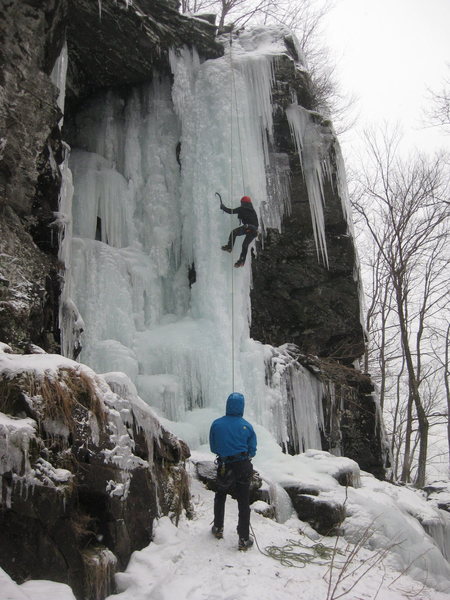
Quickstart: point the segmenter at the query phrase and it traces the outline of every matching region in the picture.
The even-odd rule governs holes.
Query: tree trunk
[[[406,427],[405,436],[404,456],[401,476],[400,479],[403,483],[410,483],[411,461],[411,447],[412,425],[412,413],[413,401],[411,393],[408,398]],[[395,432],[392,433],[395,435]]]
[[[415,370],[411,351],[409,343],[409,338],[406,319],[403,302],[404,292],[401,285],[395,286],[398,312],[402,343],[408,375],[409,388],[408,407],[408,427],[412,427],[412,402],[415,406],[418,420],[418,432],[420,437],[417,475],[415,481],[415,486],[420,488],[424,487],[425,483],[429,424],[424,408],[421,401],[419,386]],[[405,446],[405,464],[410,469],[410,459],[406,451],[406,444]],[[410,434],[406,441],[410,446]],[[402,471],[402,480],[407,481],[403,479],[404,474]],[[405,475],[407,471],[404,469]]]
[[[450,479],[450,386],[449,375],[450,377],[449,368],[449,361],[450,339],[450,325],[449,325],[446,332],[445,347],[444,377],[445,388],[446,392],[447,408],[447,431],[448,451],[449,455],[448,476]]]

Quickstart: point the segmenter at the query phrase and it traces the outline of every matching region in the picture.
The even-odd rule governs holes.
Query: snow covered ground
[[[336,600],[341,597],[351,600],[402,600],[413,597],[419,600],[450,600],[450,593],[439,592],[411,578],[406,571],[402,574],[393,568],[390,554],[385,555],[378,549],[358,548],[342,539],[320,537],[306,524],[293,517],[281,524],[252,511],[252,525],[257,543],[252,549],[244,553],[237,550],[237,504],[233,499],[227,499],[224,540],[216,540],[210,533],[213,510],[213,495],[194,476],[194,466],[190,462],[192,500],[195,513],[193,520],[182,518],[177,529],[166,516],[156,524],[154,541],[147,547],[133,554],[126,571],[117,575],[118,593],[110,596],[108,600],[288,600]],[[46,600],[51,597],[60,600],[75,600],[68,586],[45,581],[30,581],[18,587],[0,569],[1,599],[6,600]],[[317,558],[303,567],[286,565],[265,554],[268,546],[285,547],[291,540],[310,546],[321,543],[328,547],[335,563],[330,576],[330,558]],[[305,546],[293,547],[295,553],[311,553]],[[365,526],[364,519],[360,519],[361,529]],[[332,552],[335,545],[338,551]]]
[[[352,600],[373,599],[394,600],[414,596],[422,600],[450,600],[450,514],[437,509],[438,500],[427,501],[423,492],[377,480],[372,475],[362,472],[353,460],[312,449],[295,456],[286,455],[264,427],[255,424],[258,440],[258,451],[254,462],[277,514],[278,523],[255,512],[252,519],[258,545],[245,554],[237,552],[236,502],[228,501],[224,541],[215,540],[210,533],[213,510],[213,495],[195,478],[195,462],[215,459],[205,444],[194,450],[187,466],[191,477],[191,489],[194,517],[191,521],[183,517],[177,529],[165,516],[156,524],[154,541],[147,548],[133,554],[126,572],[117,575],[119,593],[109,598],[121,600],[218,600],[280,598],[297,598],[301,589],[302,599],[335,600],[343,594]],[[284,487],[298,486],[316,493],[319,500],[344,505],[347,516],[343,524],[345,539],[321,538],[306,524],[294,517],[292,506]],[[25,371],[48,375],[62,366],[82,369],[101,382],[89,368],[61,356],[40,354],[22,356],[4,352],[10,348],[0,345],[0,370],[4,376]],[[0,569],[0,600],[46,600],[50,597],[60,600],[74,600],[69,586],[45,581],[30,581],[18,586]],[[290,539],[311,546],[321,542],[335,558],[330,585],[330,556],[316,560],[302,568],[285,565],[268,556],[265,549],[271,545],[284,548]],[[0,427],[6,434],[5,440],[15,440],[8,444],[8,456],[14,460],[13,447],[34,433],[31,419],[13,419],[0,413]],[[142,420],[155,419],[153,411],[134,393],[130,399]],[[344,473],[350,477],[352,485],[344,488],[338,481]],[[107,402],[111,392],[106,384],[97,388]],[[302,545],[293,552],[309,552]]]

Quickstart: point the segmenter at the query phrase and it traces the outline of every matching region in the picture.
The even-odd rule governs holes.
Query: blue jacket
[[[233,456],[242,453],[247,453],[250,459],[256,454],[257,441],[255,432],[251,424],[242,417],[244,412],[244,396],[239,393],[231,393],[227,400],[226,409],[226,415],[214,421],[211,426],[210,431],[210,447],[211,451],[221,457]]]

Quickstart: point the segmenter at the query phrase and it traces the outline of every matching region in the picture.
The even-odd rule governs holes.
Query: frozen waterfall
[[[322,388],[306,369],[293,367],[292,358],[249,338],[251,270],[249,257],[244,269],[233,269],[242,240],[238,238],[233,255],[220,251],[231,229],[239,225],[235,216],[220,212],[216,191],[228,206],[237,206],[242,195],[250,195],[264,227],[280,227],[284,211],[289,207],[286,160],[269,152],[272,135],[272,90],[276,57],[285,52],[282,33],[259,29],[238,36],[220,59],[201,61],[195,51],[185,48],[170,55],[173,79],[155,72],[150,83],[126,92],[106,92],[80,109],[71,128],[72,146],[70,166],[73,176],[72,241],[70,253],[64,245],[68,277],[63,295],[66,308],[76,317],[64,320],[63,340],[74,341],[74,323],[83,324],[81,360],[99,372],[124,371],[136,385],[141,397],[151,405],[173,430],[195,449],[206,443],[211,420],[223,413],[225,400],[233,388],[247,396],[246,416],[268,431],[280,445],[287,447],[290,440],[299,451],[320,446]],[[294,103],[287,112],[306,176],[314,182],[308,187],[318,252],[326,260],[320,177],[327,174],[319,150],[324,143],[311,115]],[[268,183],[267,168],[275,160],[281,167],[279,175]]]

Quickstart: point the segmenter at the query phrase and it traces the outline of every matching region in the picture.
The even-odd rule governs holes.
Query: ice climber
[[[238,503],[238,522],[237,529],[239,550],[246,550],[253,545],[253,538],[249,535],[250,519],[249,491],[253,470],[251,458],[255,456],[257,443],[256,435],[251,424],[243,418],[245,401],[243,394],[235,392],[229,395],[226,405],[226,415],[214,421],[210,429],[210,450],[217,455],[217,476],[216,481],[217,489],[214,500],[214,522],[211,533],[218,539],[223,539],[223,532],[226,496],[232,492]]]
[[[240,206],[232,209],[227,207],[220,201],[220,209],[229,214],[237,214],[241,225],[231,232],[227,244],[221,248],[223,250],[231,253],[234,245],[235,237],[245,235],[239,259],[234,266],[239,267],[244,266],[249,244],[257,237],[258,231],[258,218],[249,196],[242,196]]]

